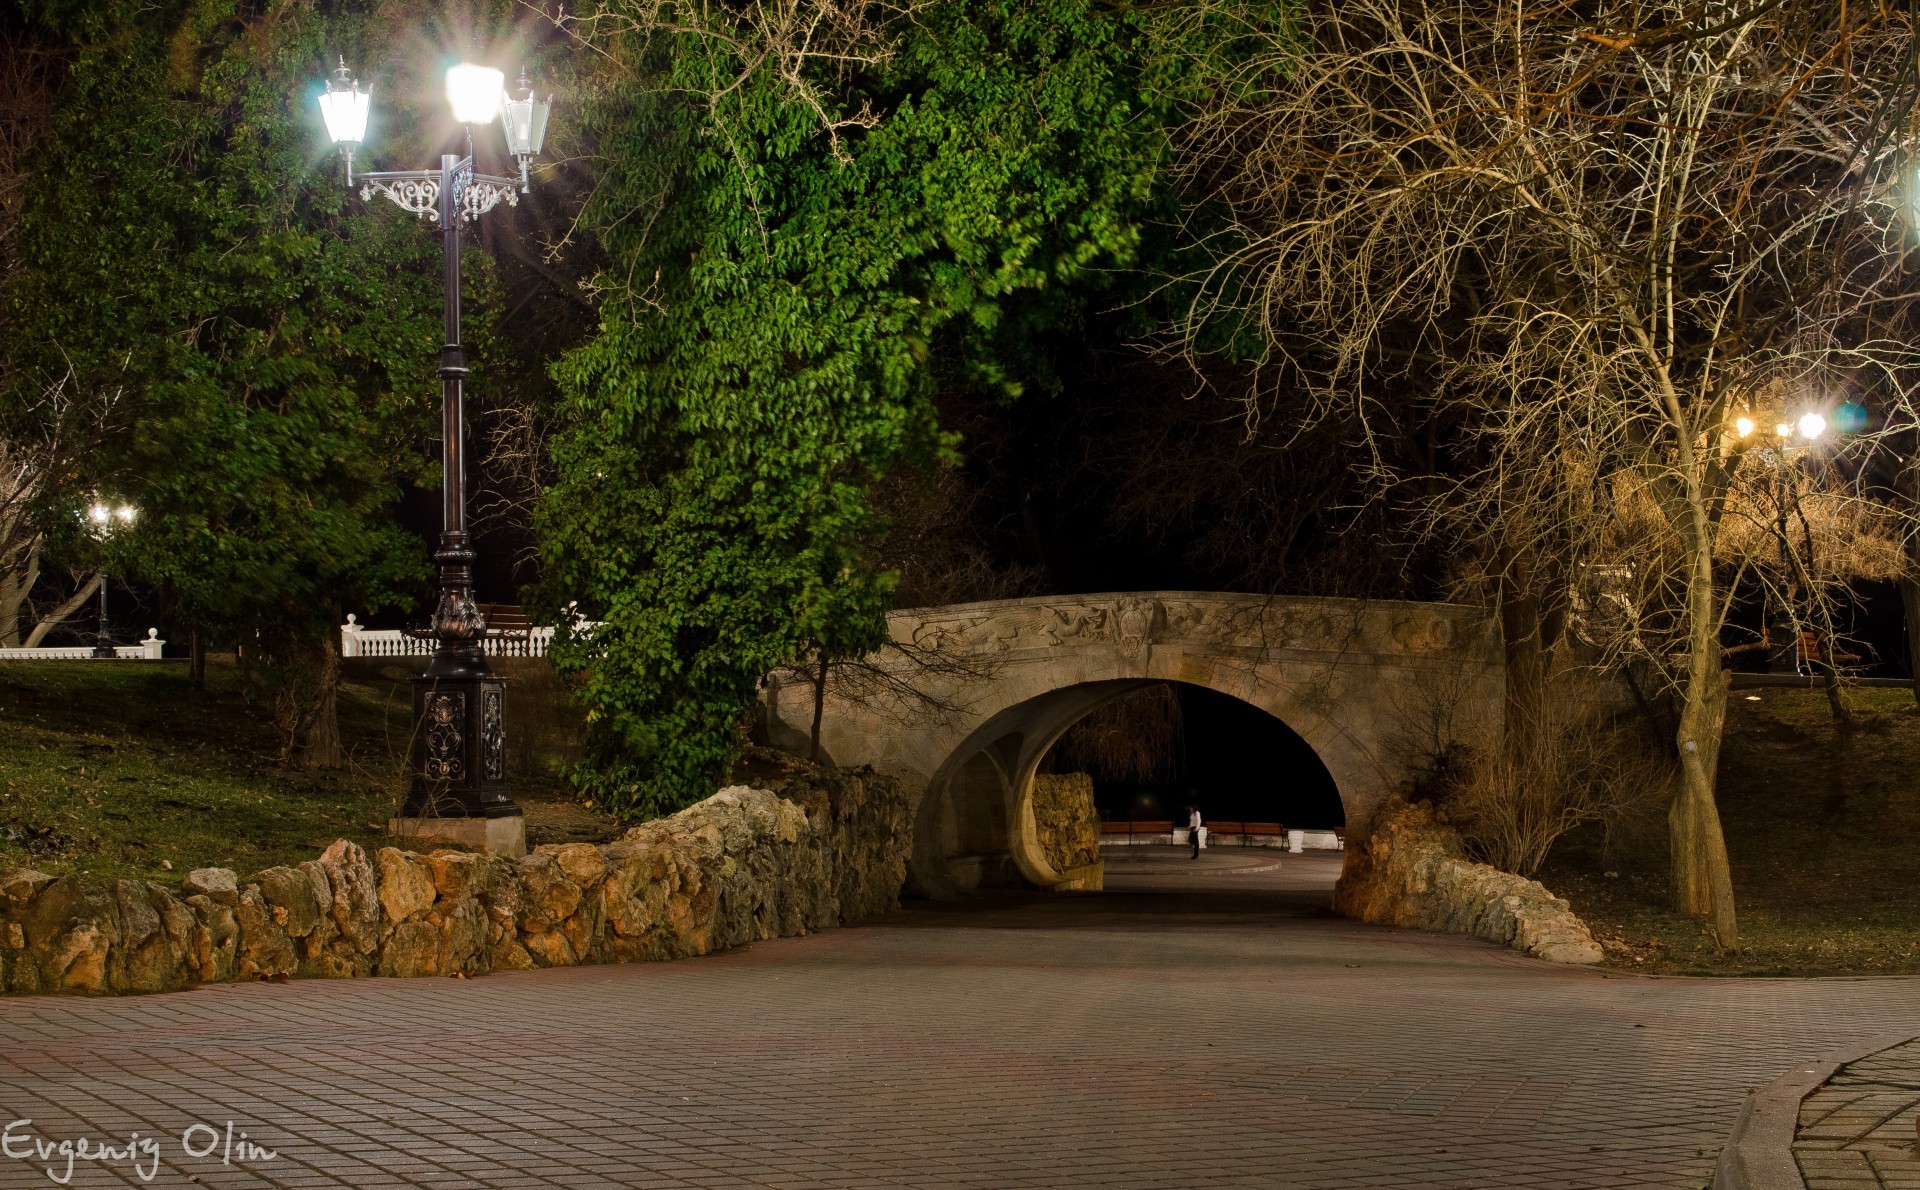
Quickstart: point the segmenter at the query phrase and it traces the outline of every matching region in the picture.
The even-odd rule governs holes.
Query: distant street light
[[[444,337],[439,370],[443,385],[443,528],[437,553],[440,593],[429,631],[437,643],[425,674],[414,682],[413,782],[401,816],[407,818],[508,818],[521,813],[506,791],[504,708],[506,680],[491,673],[482,647],[487,625],[473,598],[465,486],[463,383],[467,370],[460,334],[460,228],[504,201],[512,206],[529,187],[529,164],[542,148],[552,98],[540,99],[523,71],[519,96],[504,96],[504,76],[498,69],[464,62],[446,71],[446,94],[455,118],[466,127],[467,156],[443,155],[436,170],[369,172],[360,176],[363,201],[381,193],[404,209],[440,222],[443,237]],[[349,187],[354,184],[352,152],[365,138],[372,92],[362,91],[342,60],[319,103],[329,136],[344,151]],[[504,113],[506,149],[519,165],[518,179],[475,173],[472,131]]]
[[[138,512],[133,506],[124,504],[116,506],[97,501],[87,509],[86,518],[89,532],[97,539],[103,542],[117,531],[132,525],[137,518]],[[103,565],[99,573],[98,625],[93,657],[111,659],[116,656],[109,631],[108,592],[110,577]]]
[[[1780,558],[1780,594],[1769,596],[1768,633],[1770,647],[1768,669],[1770,673],[1801,674],[1800,632],[1794,612],[1796,584],[1788,527],[1789,510],[1797,503],[1797,492],[1792,482],[1793,452],[1807,450],[1824,435],[1828,427],[1827,419],[1818,411],[1806,411],[1794,422],[1778,422],[1775,428],[1778,443],[1768,452],[1774,464],[1775,532]],[[1741,418],[1740,423],[1751,425],[1749,419]]]

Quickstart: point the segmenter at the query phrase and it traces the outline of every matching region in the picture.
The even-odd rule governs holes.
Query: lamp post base
[[[414,725],[412,784],[400,817],[442,820],[518,819],[522,812],[508,794],[505,724],[506,678],[487,672],[483,657],[476,664],[456,665],[438,657],[427,673],[413,680]]]
[[[387,822],[387,833],[397,839],[411,843],[438,843],[458,845],[493,855],[516,859],[524,857],[527,853],[524,817],[517,813],[510,816],[481,818],[396,817]]]

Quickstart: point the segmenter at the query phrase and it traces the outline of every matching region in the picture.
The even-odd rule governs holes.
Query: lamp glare
[[[1741,417],[1736,420],[1735,425],[1737,436],[1742,439],[1749,437],[1754,432],[1755,424],[1751,418]]]
[[[463,63],[450,68],[446,73],[447,96],[456,120],[464,124],[489,124],[499,115],[504,89],[504,75],[500,70],[468,63]]]
[[[1827,425],[1826,419],[1817,412],[1809,412],[1802,415],[1798,421],[1798,430],[1801,437],[1809,441],[1817,440],[1825,432]]]

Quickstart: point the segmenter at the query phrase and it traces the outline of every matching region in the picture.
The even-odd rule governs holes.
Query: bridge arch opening
[[[1187,806],[1196,804],[1208,822],[1269,825],[1320,831],[1344,829],[1346,817],[1334,779],[1310,744],[1275,714],[1237,697],[1200,685],[1171,680],[1110,702],[1073,723],[1040,761],[1039,773],[1086,773],[1091,779],[1095,808],[1112,835],[1119,826],[1161,823],[1183,817]]]
[[[929,782],[916,825],[911,885],[920,893],[943,899],[991,887],[1099,888],[1098,860],[1079,867],[1055,845],[1060,827],[1034,793],[1039,774],[1092,769],[1096,810],[1105,822],[1141,821],[1143,830],[1185,822],[1185,805],[1198,804],[1207,822],[1234,826],[1231,842],[1283,845],[1287,828],[1330,832],[1345,827],[1346,811],[1336,778],[1314,746],[1280,716],[1246,699],[1197,683],[1156,678],[1082,682],[1049,691],[997,713],[964,740]],[[1177,725],[1158,745],[1174,753],[1152,767],[1135,766],[1133,776],[1098,769],[1100,748],[1085,741],[1091,727],[1128,732],[1126,706],[1152,702],[1156,697],[1172,706]],[[1122,741],[1121,755],[1139,741]]]

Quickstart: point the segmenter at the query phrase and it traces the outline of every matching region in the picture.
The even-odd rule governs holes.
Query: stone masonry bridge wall
[[[1504,680],[1496,625],[1483,609],[1455,605],[1181,592],[1146,592],[990,602],[896,612],[889,621],[892,646],[830,682],[821,731],[824,758],[841,765],[868,765],[899,780],[916,803],[911,877],[920,891],[941,898],[987,883],[1021,883],[1054,888],[1099,887],[1098,863],[1063,873],[1049,863],[1034,816],[1033,778],[1046,752],[1072,724],[1103,703],[1156,682],[1184,682],[1216,690],[1268,711],[1305,739],[1325,765],[1341,796],[1350,837],[1363,841],[1373,810],[1408,781],[1440,737],[1466,742],[1482,739],[1497,725]],[[761,731],[776,746],[803,752],[812,726],[814,689],[805,681],[776,675],[763,695]]]

